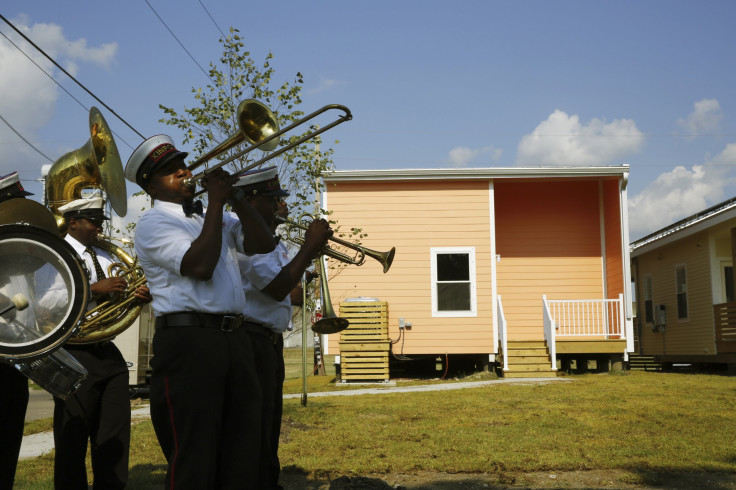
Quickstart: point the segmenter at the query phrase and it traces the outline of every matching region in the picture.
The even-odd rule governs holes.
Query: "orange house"
[[[387,320],[392,356],[402,359],[431,355],[450,359],[471,358],[500,367],[506,377],[552,376],[570,360],[624,361],[633,348],[627,208],[628,165],[597,167],[562,167],[349,171],[335,171],[324,176],[323,208],[330,210],[340,230],[360,229],[365,235],[361,244],[379,252],[396,247],[394,263],[386,275],[377,263],[327,270],[333,309],[338,313],[346,300],[364,297],[375,298],[387,304]],[[340,354],[340,333],[322,339],[326,354]]]

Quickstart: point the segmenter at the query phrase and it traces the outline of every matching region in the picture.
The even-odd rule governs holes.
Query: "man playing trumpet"
[[[261,400],[251,338],[242,326],[245,301],[236,253],[269,253],[275,248],[276,241],[262,218],[232,186],[237,179],[220,170],[210,173],[205,180],[209,204],[206,214],[193,201],[194,189],[190,184],[192,175],[183,161],[187,154],[176,149],[170,137],[160,134],[144,141],[132,154],[125,168],[126,179],[136,183],[153,198],[153,207],[143,214],[136,227],[135,249],[151,290],[156,318],[151,384],[151,417],[158,439],[168,463],[166,488],[257,488],[261,430]],[[239,220],[224,214],[223,207],[229,199]]]
[[[326,220],[320,219],[312,222],[305,234],[305,242],[291,260],[285,246],[280,241],[272,253],[239,257],[246,299],[246,307],[244,311],[245,326],[250,333],[255,347],[256,364],[263,397],[263,418],[262,459],[259,488],[266,489],[282,488],[278,485],[280,469],[278,450],[283,404],[284,361],[283,356],[283,333],[289,328],[292,314],[290,294],[298,285],[302,276],[333,233]],[[288,215],[288,207],[282,199],[290,194],[281,188],[276,167],[272,167],[246,173],[239,178],[236,187],[244,193],[247,201],[263,218],[274,234],[278,224],[275,218],[275,214]]]

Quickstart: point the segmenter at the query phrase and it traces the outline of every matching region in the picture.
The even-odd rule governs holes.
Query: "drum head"
[[[30,359],[45,355],[57,348],[73,334],[84,315],[89,295],[89,286],[85,270],[73,248],[57,235],[35,226],[14,224],[0,226],[0,313],[0,356],[11,362]]]

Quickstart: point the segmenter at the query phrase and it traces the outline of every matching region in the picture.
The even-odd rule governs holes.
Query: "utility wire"
[[[27,54],[4,33],[0,32],[0,34],[40,70],[63,90],[73,99],[88,112],[89,108],[87,107],[73,95],[64,87],[60,83],[54,79],[52,75],[47,72]]]
[[[222,36],[224,38],[226,37],[222,30],[210,13],[203,3],[202,4],[202,0],[198,0],[198,1],[207,14]]]
[[[6,18],[0,13],[0,18],[4,21],[23,38],[48,59],[58,68],[72,80],[114,115],[143,139],[146,138],[134,128],[111,108],[101,100],[68,72],[43,50],[18,29]]]
[[[183,44],[177,37],[164,21],[159,15],[149,2],[148,0],[144,0],[149,7],[176,41],[189,56],[192,60],[199,68],[208,79],[213,83],[215,82],[196,60]]]
[[[42,72],[60,88],[65,92],[83,108],[87,111],[90,109],[85,105],[71,93],[67,89],[42,67],[31,58],[28,54],[23,51],[23,49],[16,44],[1,31],[0,34],[20,52]],[[115,135],[129,147],[132,149],[134,148],[124,139],[114,131],[112,131]],[[5,121],[9,126],[9,124]],[[24,141],[28,141],[24,139]],[[36,151],[38,151],[35,147]]]
[[[0,119],[19,137],[27,144],[42,156],[48,160],[49,162],[54,163],[54,160],[53,160],[43,153],[38,149],[30,142],[19,132],[0,114]]]

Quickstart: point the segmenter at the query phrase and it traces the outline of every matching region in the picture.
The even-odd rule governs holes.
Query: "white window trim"
[[[477,293],[476,270],[475,247],[432,247],[430,251],[431,275],[431,289],[432,317],[477,317]],[[437,273],[436,258],[438,254],[452,254],[450,253],[464,254],[468,254],[469,258],[470,303],[470,310],[442,311],[438,311],[437,306]]]

